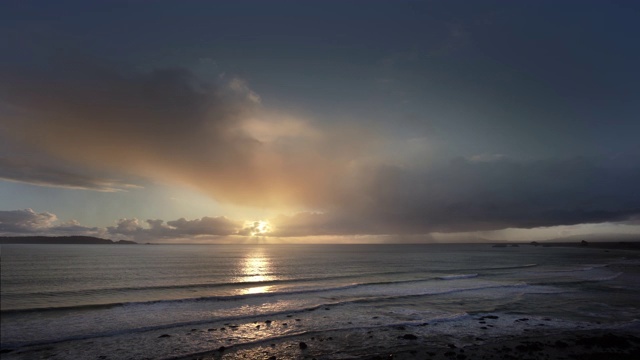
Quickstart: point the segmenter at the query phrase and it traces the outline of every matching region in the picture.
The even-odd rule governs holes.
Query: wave
[[[172,304],[200,302],[237,301],[258,298],[264,298],[280,296],[309,294],[321,292],[338,291],[352,289],[360,287],[385,284],[387,283],[369,283],[365,284],[355,284],[338,287],[292,291],[288,292],[235,295],[227,296],[216,296],[180,299],[133,302],[121,302],[105,304],[88,304],[60,307],[15,309],[3,310],[0,312],[4,315],[54,311],[98,310],[119,307],[144,306],[156,304]],[[381,296],[373,296],[365,298],[358,298],[342,302],[327,304],[323,305],[330,306],[341,305],[347,303],[366,303],[384,300],[415,297],[430,295],[440,295],[468,291],[503,288],[524,287],[529,285],[525,283],[517,283],[515,284],[483,285],[452,289],[432,289],[425,291],[409,293],[405,292],[399,292]],[[413,281],[404,281],[407,283]]]
[[[145,286],[132,286],[112,287],[72,290],[45,291],[12,293],[3,293],[2,296],[6,298],[20,298],[40,296],[52,297],[77,296],[84,297],[101,296],[107,294],[142,291],[182,290],[197,289],[212,289],[228,287],[229,288],[282,285],[309,282],[319,282],[344,279],[393,275],[423,274],[424,272],[433,273],[448,273],[460,271],[496,270],[525,268],[537,266],[537,264],[526,264],[525,265],[498,267],[477,268],[465,269],[431,269],[423,271],[418,270],[406,271],[393,271],[363,274],[329,276],[325,277],[314,277],[252,281],[237,281],[214,283],[201,283]],[[478,274],[454,274],[450,275],[435,276],[428,278],[371,283],[364,283],[361,285],[377,285],[390,284],[402,282],[411,282],[437,279],[444,280],[449,280],[469,278],[478,276]],[[113,305],[111,304],[100,304],[103,305]],[[1,309],[0,313],[5,313]]]
[[[589,271],[597,269],[609,267],[609,264],[587,264],[577,267],[561,269],[550,269],[538,271],[538,272],[543,274],[552,273],[563,273],[580,272]]]
[[[494,267],[489,267],[473,269],[466,269],[469,270],[504,270],[517,269],[535,267],[539,265],[535,263],[534,263],[529,264],[517,265],[512,266]]]
[[[238,281],[215,283],[200,283],[186,284],[164,285],[140,286],[121,287],[99,288],[74,290],[52,291],[27,292],[21,293],[3,293],[4,297],[16,296],[16,297],[39,296],[52,296],[50,297],[71,295],[90,296],[101,295],[105,293],[110,293],[132,291],[146,291],[161,290],[207,288],[235,287],[250,286],[264,286],[290,284],[305,282],[315,282],[364,277],[362,276],[371,277],[386,275],[415,274],[421,272],[417,271],[392,271],[358,275],[339,275],[333,276],[267,280],[257,281]],[[242,277],[250,277],[254,275],[244,275]],[[276,276],[276,274],[268,274],[267,276]]]
[[[409,294],[401,294],[370,298],[365,298],[348,301],[354,303],[371,303],[386,300],[410,298],[429,296],[442,295],[481,290],[489,290],[513,288],[525,288],[530,286],[526,283],[517,283],[515,284],[511,284],[493,285],[464,288],[431,291]]]
[[[528,280],[531,284],[536,285],[559,285],[582,284],[594,282],[603,282],[613,280],[617,278],[623,274],[623,272],[620,272],[612,274],[596,277],[588,278],[579,279],[581,278],[571,279],[566,281],[560,280],[555,281],[551,279],[543,281],[537,282],[531,281],[533,280]]]
[[[440,279],[443,280],[451,280],[462,279],[473,278],[478,276],[477,272],[476,274],[467,274],[449,275],[437,277]]]
[[[122,335],[140,333],[184,327],[200,326],[213,323],[251,323],[253,322],[285,315],[291,315],[314,311],[329,307],[333,308],[355,304],[376,301],[373,299],[357,299],[355,300],[323,303],[308,307],[297,309],[292,309],[251,315],[231,316],[213,318],[189,321],[185,321],[159,325],[134,328],[129,328],[125,330],[106,331],[98,333],[84,335],[66,336],[56,339],[41,341],[19,341],[2,343],[2,348],[14,348],[32,346],[49,345],[69,341],[93,339]],[[326,329],[315,331],[304,331],[300,333],[291,333],[283,336],[286,338],[309,333],[319,333],[333,331],[384,328],[390,328],[400,326],[407,326],[424,325],[426,320],[430,323],[441,323],[459,320],[470,317],[469,313],[455,313],[453,314],[443,314],[425,320],[388,323],[381,325],[343,327]],[[420,296],[411,294],[404,296],[387,296],[380,299],[387,299],[407,297]],[[279,338],[282,336],[276,336],[256,341],[260,343],[264,341],[271,341]],[[442,294],[440,293],[434,293],[433,295]],[[246,344],[252,344],[252,342]]]
[[[371,282],[350,284],[341,286],[327,287],[323,287],[311,289],[304,289],[287,291],[269,292],[253,294],[247,294],[216,296],[206,296],[193,298],[171,299],[163,299],[148,301],[142,301],[120,302],[97,304],[85,304],[65,306],[49,307],[39,307],[20,309],[14,309],[0,310],[0,314],[12,314],[42,311],[58,311],[91,310],[104,309],[121,306],[125,306],[162,303],[177,303],[193,301],[235,301],[253,298],[268,298],[278,296],[297,295],[324,292],[348,290],[368,286],[395,285],[435,281],[459,280],[476,277],[479,274],[455,274],[444,276],[404,280]],[[254,284],[267,285],[271,282],[255,282]]]
[[[508,270],[519,269],[535,267],[539,265],[535,263],[531,263],[529,264],[517,265],[507,266],[487,267],[467,268],[445,269],[434,269],[428,270],[434,272],[444,272],[448,273],[456,271],[462,272],[481,271],[504,270]]]
[[[333,287],[328,287],[312,289],[263,293],[220,296],[208,296],[192,298],[174,299],[169,299],[146,301],[118,302],[102,304],[87,304],[66,306],[17,309],[1,310],[0,313],[5,314],[22,313],[44,311],[65,311],[78,310],[101,309],[123,306],[143,305],[147,305],[163,303],[178,303],[208,301],[235,301],[254,298],[266,298],[278,296],[308,294],[322,292],[346,290],[364,286],[385,285],[407,282],[412,282],[427,281],[432,279],[422,279],[420,280],[414,280],[390,282],[379,282],[355,284]]]

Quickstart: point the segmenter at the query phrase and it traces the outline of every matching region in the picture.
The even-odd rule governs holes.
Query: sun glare
[[[245,221],[244,228],[246,229],[249,236],[264,236],[268,234],[268,233],[272,231],[272,225],[268,221],[262,220],[256,221]]]

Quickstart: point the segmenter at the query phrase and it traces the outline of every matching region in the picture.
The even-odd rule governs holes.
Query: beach
[[[444,335],[427,338],[414,339],[407,334],[399,335],[397,344],[380,345],[377,355],[363,354],[347,349],[329,354],[311,347],[322,341],[331,341],[321,338],[304,342],[296,342],[296,339],[266,346],[228,348],[185,358],[185,360],[250,359],[345,359],[354,358],[371,360],[394,359],[431,359],[435,360],[468,359],[609,359],[637,359],[640,354],[640,338],[637,337],[638,329],[614,330],[602,330],[551,332],[540,331],[526,335],[510,336],[487,339],[477,337],[472,343]],[[336,336],[352,334],[333,334]]]
[[[3,359],[378,359],[512,359],[630,358],[638,354],[640,274],[640,258],[637,251],[575,247],[542,247],[528,246],[494,248],[489,244],[453,245],[335,246],[322,245],[273,246],[145,246],[59,245],[55,248],[36,245],[3,246],[1,349]],[[26,260],[40,256],[42,271]]]
[[[288,323],[295,324],[303,319],[284,316],[265,323],[236,324],[230,323],[220,328],[175,328],[168,332],[158,331],[146,332],[127,339],[115,337],[108,339],[65,342],[32,347],[2,354],[3,359],[65,358],[88,359],[153,359],[198,360],[242,359],[414,359],[636,359],[640,352],[640,322],[618,326],[604,326],[586,323],[580,324],[557,323],[550,318],[530,319],[484,314],[457,320],[410,325],[379,326],[370,328],[308,332],[249,342],[241,341],[247,332],[260,332],[260,328],[281,327]],[[212,349],[185,356],[165,354],[150,349],[167,349],[168,344],[177,352],[183,344],[209,339]]]

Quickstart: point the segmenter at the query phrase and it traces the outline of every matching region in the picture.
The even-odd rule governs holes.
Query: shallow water
[[[131,357],[131,350],[125,344],[133,343],[151,358],[185,355],[205,351],[214,346],[272,341],[302,334],[344,331],[356,334],[365,330],[406,326],[415,327],[428,323],[455,333],[472,333],[468,323],[476,314],[495,313],[510,321],[509,331],[514,331],[514,323],[520,315],[541,319],[561,327],[632,323],[640,317],[640,260],[637,252],[578,248],[546,248],[529,246],[494,248],[488,245],[133,245],[3,245],[1,265],[1,348],[13,348],[62,343],[68,351],[49,354],[55,358],[74,358],[70,349],[81,348],[90,342],[94,351],[109,351],[112,356]],[[158,335],[166,333],[173,337],[158,343]]]

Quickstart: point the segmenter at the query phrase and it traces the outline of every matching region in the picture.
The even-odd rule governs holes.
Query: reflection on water
[[[242,290],[242,294],[257,294],[270,292],[270,289],[273,287],[271,286],[262,286],[258,287],[254,287],[243,289]]]
[[[262,249],[255,249],[245,257],[242,269],[243,277],[242,282],[261,282],[277,280],[277,277],[273,276],[271,272],[271,260],[266,255]],[[257,287],[246,288],[241,290],[241,294],[256,294],[269,292],[272,286],[255,286]]]

